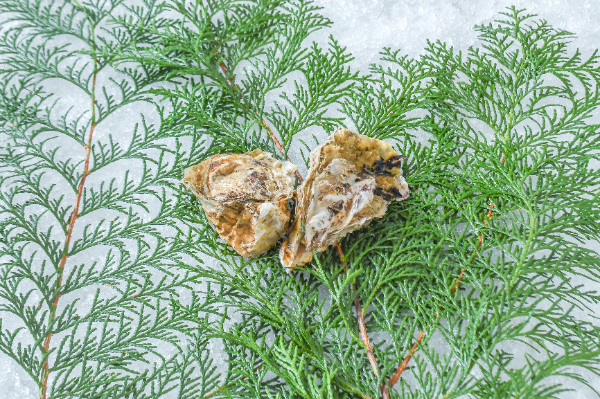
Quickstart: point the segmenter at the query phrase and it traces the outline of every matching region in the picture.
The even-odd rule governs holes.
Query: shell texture
[[[309,173],[307,177],[297,191],[297,200],[295,216],[289,235],[282,245],[280,252],[281,263],[289,269],[308,263],[313,258],[313,251],[322,252],[329,246],[338,243],[344,236],[369,224],[373,219],[383,217],[390,202],[394,200],[400,201],[409,197],[408,186],[402,175],[400,166],[405,157],[399,155],[389,143],[352,132],[342,128],[335,131],[326,142],[316,148],[311,152]]]
[[[294,194],[294,188],[296,167],[289,162],[282,162],[259,149],[243,154],[225,154],[215,155],[185,170],[183,181],[187,188],[192,191],[202,205],[208,219],[214,226],[219,235],[242,256],[249,258],[256,257],[270,248],[283,236],[289,225],[290,213],[288,202]]]

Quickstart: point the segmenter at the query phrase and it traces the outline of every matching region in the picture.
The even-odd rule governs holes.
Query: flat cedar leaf
[[[414,59],[387,47],[369,72],[350,69],[351,54],[332,37],[326,47],[311,44],[310,34],[331,24],[309,0],[205,0],[78,1],[2,0],[0,95],[0,349],[36,383],[40,398],[488,398],[559,398],[583,386],[595,389],[588,376],[600,376],[600,327],[595,318],[600,296],[584,287],[600,283],[599,255],[588,246],[600,237],[600,171],[592,166],[600,151],[600,128],[591,121],[600,103],[600,61],[596,53],[585,59],[570,43],[574,36],[512,6],[499,14],[497,22],[476,27],[480,42],[463,53],[440,41],[428,43],[423,56]],[[412,190],[409,200],[391,205],[385,217],[346,237],[339,248],[317,255],[309,265],[289,273],[279,264],[276,247],[253,261],[241,258],[218,238],[196,200],[180,185],[183,169],[217,153],[242,153],[258,148],[301,165],[319,140],[343,124],[353,124],[360,133],[389,141],[407,157],[403,170]]]

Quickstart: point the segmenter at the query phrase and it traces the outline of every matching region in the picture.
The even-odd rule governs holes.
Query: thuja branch
[[[63,249],[63,253],[58,266],[58,278],[52,293],[53,297],[47,327],[47,332],[44,340],[42,354],[45,359],[42,368],[41,382],[40,399],[46,399],[48,379],[50,374],[49,359],[50,346],[56,314],[56,312],[61,294],[64,269],[68,258],[73,229],[78,217],[85,182],[90,172],[91,145],[94,131],[96,126],[96,101],[95,92],[98,69],[97,55],[94,52],[93,59],[93,69],[91,93],[91,120],[87,143],[84,144],[85,153],[85,157],[83,173],[79,182],[73,209],[68,225]],[[94,42],[94,25],[90,20],[92,36],[92,42]]]
[[[424,336],[426,330],[422,330],[419,334],[417,340],[413,345],[408,353],[398,367],[395,373],[391,376],[389,381],[390,387],[393,387],[398,381],[401,375],[407,367],[413,355],[414,355]],[[453,285],[450,291],[451,296],[457,291],[464,277],[466,269],[461,269],[460,273]],[[487,220],[484,220],[484,225],[487,226],[493,215],[494,203],[489,204],[490,209],[488,211],[486,216]],[[478,236],[477,241],[477,251],[480,250],[483,242],[483,231],[481,231]],[[501,164],[504,166],[505,158],[503,153],[501,159]],[[477,255],[475,252],[471,258],[470,263],[474,260]],[[435,315],[437,318],[438,314],[436,311]]]

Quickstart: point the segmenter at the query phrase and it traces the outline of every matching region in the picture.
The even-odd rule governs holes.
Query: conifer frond
[[[30,375],[44,397],[160,397],[177,390],[188,395],[203,395],[219,384],[207,353],[208,340],[182,341],[176,335],[186,330],[187,322],[174,314],[169,302],[199,283],[194,272],[176,273],[185,243],[176,227],[178,222],[170,216],[179,199],[173,197],[173,179],[179,177],[179,165],[187,156],[179,142],[163,143],[174,136],[168,129],[145,122],[144,116],[133,132],[124,124],[118,132],[106,135],[103,131],[115,117],[136,102],[146,101],[149,87],[163,77],[141,67],[113,69],[104,55],[126,46],[132,38],[111,21],[122,2],[77,2],[49,5],[42,1],[3,1],[0,7],[13,25],[1,36],[0,51],[3,57],[0,128],[3,136],[1,193],[2,223],[1,257],[2,261],[0,347]],[[52,87],[57,81],[65,91],[76,91],[74,104],[68,106]],[[164,110],[153,102],[153,118],[164,119]],[[174,230],[170,235],[163,232],[169,228]],[[172,353],[164,350],[166,344]]]
[[[310,43],[310,34],[331,24],[311,1],[145,0],[136,5],[121,1],[69,1],[49,6],[40,0],[2,0],[0,11],[9,16],[0,36],[0,134],[4,143],[0,155],[0,350],[22,368],[40,388],[40,398],[100,397],[105,398],[379,398],[387,387],[392,398],[524,397],[559,398],[582,386],[595,387],[583,375],[600,375],[599,325],[594,317],[600,295],[586,287],[600,283],[599,255],[587,245],[600,237],[600,173],[593,163],[600,149],[600,129],[591,121],[600,103],[600,70],[596,53],[586,60],[572,48],[573,36],[515,8],[508,8],[494,24],[476,27],[481,42],[463,54],[442,42],[429,42],[424,55],[414,60],[395,49],[383,49],[380,62],[367,71],[350,70],[351,55],[332,37],[325,49]],[[197,201],[180,184],[183,169],[215,153],[244,152],[259,148],[301,164],[319,139],[346,122],[371,137],[389,140],[408,158],[403,170],[412,190],[409,200],[391,205],[385,217],[343,239],[344,265],[332,249],[321,254],[305,267],[288,274],[280,265],[276,247],[253,261],[241,258],[218,238]],[[357,321],[358,296],[376,363],[369,361]],[[56,83],[74,99],[68,103]]]

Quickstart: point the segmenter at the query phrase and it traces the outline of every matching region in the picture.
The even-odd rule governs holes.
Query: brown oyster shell
[[[183,181],[187,188],[193,192],[202,205],[208,219],[214,226],[219,235],[242,256],[249,258],[256,257],[270,248],[282,237],[287,229],[290,216],[288,201],[294,193],[294,188],[296,167],[289,162],[282,162],[259,149],[243,154],[225,154],[215,155],[194,166],[187,168],[184,173]]]
[[[375,218],[380,218],[385,214],[388,204],[393,200],[404,200],[409,196],[408,186],[402,175],[400,164],[405,157],[399,155],[389,143],[352,132],[342,128],[335,131],[326,142],[311,151],[309,174],[297,191],[297,201],[294,221],[289,235],[282,245],[280,252],[280,258],[283,265],[289,269],[309,262],[313,256],[313,249],[321,253],[329,246],[337,243],[346,235],[367,225]]]

